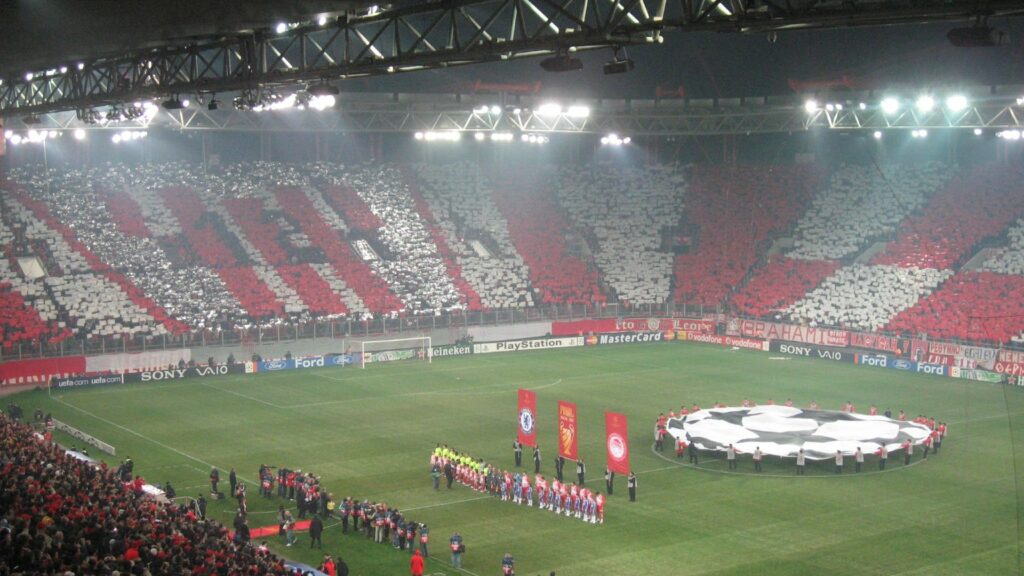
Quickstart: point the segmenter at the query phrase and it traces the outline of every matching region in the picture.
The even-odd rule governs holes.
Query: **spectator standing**
[[[424,559],[421,555],[419,550],[415,550],[410,561],[410,574],[413,576],[422,576],[424,571]]]
[[[311,521],[309,529],[310,537],[311,539],[310,548],[314,548],[314,543],[318,549],[322,549],[322,541],[321,539],[324,527],[320,516],[314,515]]]

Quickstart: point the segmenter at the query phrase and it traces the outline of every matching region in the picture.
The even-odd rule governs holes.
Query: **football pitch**
[[[609,346],[388,363],[359,368],[329,368],[60,391],[37,391],[13,397],[30,416],[36,407],[117,447],[117,460],[130,455],[148,483],[172,482],[180,495],[208,494],[210,465],[217,465],[225,481],[231,466],[250,487],[250,527],[274,524],[279,499],[262,499],[253,485],[260,463],[315,472],[337,500],[346,496],[390,503],[430,528],[432,557],[426,573],[457,574],[448,564],[447,541],[453,530],[462,533],[467,547],[462,573],[481,576],[499,574],[502,554],[513,553],[518,575],[737,574],[1019,574],[1022,500],[1017,486],[1024,480],[1024,392],[991,384],[670,341],[662,344]],[[824,409],[838,409],[849,399],[864,413],[869,405],[931,416],[950,424],[941,453],[902,467],[902,453],[891,454],[887,471],[879,473],[872,456],[861,473],[833,474],[829,461],[812,464],[807,476],[795,477],[793,463],[767,459],[764,473],[756,476],[748,456],[730,473],[723,459],[705,455],[698,469],[652,449],[656,415],[686,405],[739,404],[745,397],[760,403],[792,399],[800,407],[816,400]],[[511,470],[518,387],[537,390],[537,423],[545,476],[554,476],[557,399],[578,404],[580,454],[588,464],[587,484],[604,492],[604,410],[622,411],[629,418],[632,467],[638,475],[638,503],[629,503],[624,477],[617,478],[615,494],[608,499],[604,526],[498,501],[461,486],[433,491],[427,457],[438,442]],[[275,551],[315,566],[326,552],[343,556],[354,575],[408,574],[408,555],[341,530],[334,519],[326,523],[323,551],[312,550],[304,533],[292,549],[275,536],[268,540]],[[209,515],[230,526],[233,500],[211,502]],[[531,451],[523,455],[532,474]]]

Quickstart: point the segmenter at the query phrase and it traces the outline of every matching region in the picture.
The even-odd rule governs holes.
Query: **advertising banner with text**
[[[504,352],[513,352],[562,348],[584,346],[584,339],[581,335],[574,337],[548,338],[503,341],[499,342],[487,342],[473,344],[473,354],[480,354]]]
[[[839,362],[854,363],[856,354],[847,350],[836,349],[832,348],[823,348],[777,341],[770,341],[770,351],[786,354]]]
[[[767,351],[769,350],[769,341],[760,339],[700,333],[696,333],[684,331],[677,332],[677,339],[681,341],[686,341],[719,345],[740,348]]]
[[[745,336],[771,340],[781,340],[821,346],[848,347],[850,340],[850,333],[844,330],[822,328],[752,320],[739,320],[739,330],[741,335]]]
[[[7,361],[0,364],[0,382],[5,386],[44,384],[54,377],[61,378],[86,372],[86,358],[82,356],[68,356],[66,357]]]

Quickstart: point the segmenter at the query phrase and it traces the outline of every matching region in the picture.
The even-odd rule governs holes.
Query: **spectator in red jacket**
[[[418,549],[413,552],[414,553],[410,561],[410,571],[412,576],[422,576],[424,571],[424,560],[420,553]]]

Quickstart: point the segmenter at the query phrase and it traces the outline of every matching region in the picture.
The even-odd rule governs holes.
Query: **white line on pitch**
[[[218,467],[212,464],[178,449],[163,443],[125,426],[119,424],[57,398],[51,398],[55,401],[96,419],[107,424],[115,427],[179,455],[210,468]],[[256,484],[251,480],[241,476],[237,477],[251,484]]]
[[[414,507],[402,508],[403,512],[441,507],[458,504],[493,498],[490,496],[481,496],[472,498],[448,502],[427,505]]]

